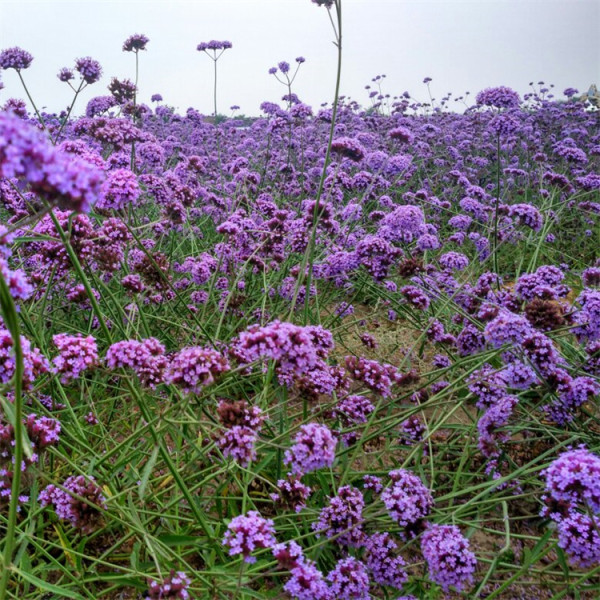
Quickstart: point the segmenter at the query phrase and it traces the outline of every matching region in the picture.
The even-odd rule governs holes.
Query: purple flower
[[[401,423],[399,428],[400,430],[400,436],[399,443],[410,446],[421,441],[423,438],[426,431],[426,427],[416,415],[413,415]]]
[[[373,490],[375,493],[379,493],[383,490],[383,486],[381,482],[381,478],[371,475],[365,475],[363,478],[364,484],[364,488]]]
[[[563,425],[573,420],[575,416],[574,411],[583,404],[591,400],[600,393],[600,384],[593,379],[585,376],[571,379],[559,386],[559,390],[558,398],[551,404],[545,408],[550,418],[559,424]]]
[[[98,364],[98,351],[96,342],[93,336],[89,336],[85,337],[80,334],[73,336],[65,334],[58,334],[53,336],[53,342],[59,351],[59,355],[54,359],[55,372],[61,375],[61,383],[67,383],[78,378],[82,372]]]
[[[105,499],[100,488],[91,476],[87,479],[82,475],[68,477],[62,486],[64,490],[49,484],[39,495],[39,501],[42,507],[52,504],[58,518],[69,521],[73,527],[85,534],[89,534],[96,530],[100,523],[101,511],[106,509]]]
[[[413,133],[408,129],[404,127],[397,127],[389,131],[389,135],[391,139],[397,140],[404,143],[410,144],[414,142],[415,137]]]
[[[364,564],[352,556],[339,561],[331,572],[327,575],[327,579],[331,584],[331,592],[333,597],[337,600],[368,600],[369,596],[369,578]]]
[[[299,326],[289,323],[275,321],[265,326],[253,325],[239,335],[238,339],[233,342],[231,352],[242,364],[248,364],[261,359],[271,359],[277,362],[277,371],[280,382],[288,385],[306,375],[327,371],[327,367],[324,360],[334,346],[333,339],[331,333],[319,326]]]
[[[544,376],[549,377],[555,372],[559,365],[564,364],[564,361],[549,337],[538,331],[533,331],[525,336],[522,342],[522,348],[526,356],[534,367]]]
[[[317,533],[317,537],[324,535],[328,540],[336,536],[335,541],[342,545],[356,547],[362,546],[364,539],[364,535],[362,530],[364,501],[362,494],[359,489],[347,485],[339,488],[337,496],[331,498],[329,505],[321,510],[318,521],[313,523],[312,527]]]
[[[285,458],[284,462],[291,465],[292,473],[300,475],[328,466],[332,465],[335,459],[335,450],[337,442],[331,431],[327,426],[314,423],[309,423],[300,427],[300,431],[295,436],[294,443],[290,449],[285,452]]]
[[[169,599],[176,600],[189,600],[190,596],[188,589],[191,581],[184,572],[171,570],[170,574],[160,583],[151,579],[148,580],[148,591],[145,600],[165,600]]]
[[[535,207],[529,204],[515,204],[509,206],[508,211],[509,216],[513,217],[519,223],[521,223],[529,227],[534,231],[538,231],[542,228],[543,222],[543,218],[539,210]]]
[[[439,239],[436,235],[425,233],[417,238],[417,248],[422,252],[428,250],[432,250],[440,248],[440,243]]]
[[[468,387],[469,391],[478,397],[477,407],[481,409],[489,408],[506,395],[505,391],[506,385],[505,381],[495,369],[486,363],[480,368],[474,371],[468,378]]]
[[[61,425],[59,421],[45,416],[38,417],[35,415],[31,414],[26,417],[25,422],[27,430],[28,436],[35,450],[40,450],[52,445],[54,446],[58,444],[61,430]]]
[[[508,343],[513,344],[520,344],[533,330],[528,320],[524,317],[503,309],[499,311],[498,315],[486,325],[484,332],[485,337],[495,348],[499,348]]]
[[[138,52],[146,49],[146,45],[149,41],[148,37],[142,34],[133,34],[124,42],[123,47],[123,51],[132,52]]]
[[[600,340],[596,340],[589,343],[586,347],[586,352],[588,357],[583,368],[587,372],[592,374],[596,376],[600,376]]]
[[[102,73],[102,69],[98,61],[95,60],[90,57],[84,57],[76,60],[75,66],[75,70],[79,72],[83,80],[88,84],[92,84],[96,82],[100,79]]]
[[[278,504],[285,506],[299,513],[306,506],[306,502],[312,491],[310,487],[303,484],[298,477],[291,476],[284,480],[278,480],[277,483],[278,492],[270,494],[272,500]]]
[[[400,294],[405,297],[409,304],[413,306],[419,310],[426,310],[430,304],[430,300],[428,296],[420,289],[415,286],[406,286],[400,289]]]
[[[225,457],[231,457],[243,467],[247,467],[252,461],[256,460],[256,452],[255,445],[258,438],[257,432],[253,429],[246,426],[236,425],[221,433],[217,440],[217,445]]]
[[[147,338],[141,342],[134,340],[121,341],[111,345],[107,351],[105,359],[109,369],[126,368],[132,369],[139,378],[143,386],[154,387],[164,381],[164,373],[167,363],[164,346],[155,338]]]
[[[479,435],[478,446],[483,456],[487,458],[497,458],[500,454],[500,449],[499,444],[510,440],[510,432],[499,431],[499,429],[507,425],[508,421],[512,415],[514,408],[518,402],[518,397],[507,395],[494,402],[480,418],[477,425]]]
[[[501,371],[500,376],[509,388],[520,389],[528,389],[538,381],[537,375],[533,369],[527,365],[519,361],[513,361],[506,368]]]
[[[425,223],[425,218],[422,208],[412,205],[404,205],[396,208],[382,219],[379,230],[379,235],[388,240],[395,241],[412,242],[423,230]]]
[[[274,535],[275,531],[273,521],[269,519],[265,519],[256,511],[250,511],[245,515],[241,515],[233,518],[229,524],[223,540],[223,545],[229,546],[229,556],[234,556],[238,554],[242,554],[246,563],[254,563],[257,559],[251,555],[255,550],[265,548],[272,548],[276,542]]]
[[[398,469],[388,473],[393,483],[383,491],[381,497],[390,515],[400,526],[411,529],[419,524],[430,512],[434,503],[433,498],[430,492],[416,475],[404,469]],[[409,537],[413,531],[409,531]]]
[[[519,95],[513,90],[504,86],[493,88],[488,88],[478,93],[476,97],[476,103],[480,106],[489,106],[499,108],[518,108],[521,101]]]
[[[195,346],[186,348],[176,354],[172,359],[165,374],[165,382],[179,387],[186,393],[199,394],[203,387],[213,384],[217,376],[231,369],[228,360],[214,349]]]
[[[365,151],[362,145],[357,141],[348,137],[343,137],[334,139],[331,145],[331,152],[339,155],[345,158],[348,158],[353,161],[358,162],[364,159]]]
[[[401,250],[393,246],[389,241],[378,235],[367,235],[360,240],[356,247],[355,256],[358,260],[359,264],[363,265],[375,280],[379,281],[383,280],[387,276],[389,268],[394,264],[398,256],[402,254]]]
[[[24,371],[23,374],[23,385],[26,390],[31,389],[37,377],[42,374],[48,372],[49,368],[49,364],[38,348],[32,348],[30,341],[21,335],[21,346],[23,354]],[[0,328],[0,383],[8,384],[14,376],[16,368],[16,362],[14,354],[14,341],[9,331],[5,329]]]
[[[222,41],[212,40],[208,42],[202,42],[197,46],[197,50],[206,52],[208,50],[212,50],[216,55],[216,51],[220,50],[222,51],[232,48],[232,43],[229,41]]]
[[[483,334],[476,326],[469,322],[464,327],[456,339],[456,345],[460,356],[467,356],[475,354],[481,351],[485,346],[485,339]],[[448,337],[447,333],[445,337]]]
[[[369,415],[373,412],[374,407],[371,401],[366,397],[359,395],[347,395],[344,399],[340,400],[335,408],[335,412],[339,415],[345,427],[350,427],[357,424],[366,423]]]
[[[465,269],[469,264],[469,259],[463,254],[456,252],[448,252],[440,256],[439,261],[440,265],[445,269],[450,270],[456,270],[461,271]]]
[[[26,51],[18,47],[14,47],[3,50],[0,54],[0,69],[14,69],[18,71],[28,68],[33,60],[33,56]]]
[[[498,114],[491,119],[488,124],[489,129],[497,136],[506,137],[511,135],[518,131],[520,127],[520,122],[513,117],[507,114]]]
[[[430,578],[447,592],[451,586],[459,592],[472,584],[476,565],[476,558],[469,548],[469,542],[461,533],[457,526],[434,525],[429,526],[421,538],[421,549],[424,557],[428,564]]]
[[[575,181],[584,189],[588,191],[596,190],[600,189],[600,174],[592,173],[580,177],[576,177]]]
[[[600,457],[599,457],[583,447],[577,449],[566,451],[555,460],[542,473],[546,481],[546,489],[551,499],[558,503],[566,503],[573,508],[580,504],[587,506],[595,513],[600,512]]]
[[[293,540],[288,543],[279,543],[274,545],[272,549],[273,555],[277,561],[280,568],[285,569],[291,569],[306,561],[301,547]]]
[[[107,177],[102,186],[101,198],[97,201],[97,206],[102,209],[120,210],[130,205],[135,205],[140,194],[140,190],[136,175],[130,169],[116,169],[109,172]]]
[[[111,95],[112,96],[99,96],[91,99],[88,103],[86,107],[86,116],[91,118],[108,111],[112,107],[116,106],[117,102],[115,98]]]
[[[33,294],[34,288],[29,282],[24,272],[20,269],[14,270],[10,269],[4,257],[0,255],[0,271],[9,289],[11,296],[16,300],[27,300]]]
[[[584,289],[577,299],[581,307],[580,311],[576,312],[574,316],[574,320],[578,326],[574,331],[579,340],[587,340],[592,341],[600,339],[600,290],[594,290]]]
[[[368,388],[384,397],[388,397],[391,393],[391,389],[395,384],[399,384],[405,382],[407,378],[411,378],[411,374],[404,376],[394,366],[389,364],[367,359],[362,357],[346,356],[345,361],[346,367],[350,376],[355,380],[363,382]]]
[[[104,176],[102,170],[79,157],[61,152],[51,145],[47,138],[38,130],[18,117],[5,113],[0,113],[0,177],[13,178],[22,178],[31,185],[32,191],[41,194],[51,201],[56,203],[63,208],[80,212],[88,212],[98,197]]]
[[[375,533],[367,538],[365,545],[366,551],[365,561],[368,569],[371,574],[374,581],[383,586],[390,586],[399,589],[408,581],[408,576],[405,570],[406,563],[402,557],[397,552],[398,546],[389,533]]]
[[[568,556],[571,564],[577,567],[584,568],[590,568],[600,563],[600,518],[581,513],[573,512],[567,518],[559,520],[558,527],[558,544],[560,548],[564,549]]]
[[[68,68],[65,67],[60,70],[57,76],[61,82],[67,82],[75,78],[72,70]]]
[[[313,0],[311,1],[319,6],[324,6],[328,9],[330,9],[334,4],[334,0]]]
[[[284,586],[284,590],[294,598],[298,600],[335,600],[325,580],[321,571],[317,568],[313,562],[303,558],[302,560],[298,560],[296,564],[291,570],[291,576]]]

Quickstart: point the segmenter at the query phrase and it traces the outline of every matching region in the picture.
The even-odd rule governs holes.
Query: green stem
[[[46,127],[45,124],[39,112],[35,103],[32,98],[19,69],[17,69],[17,73],[25,91],[28,98],[30,102],[33,107],[41,126],[45,131]]]
[[[73,100],[61,125],[56,135],[54,140],[54,144],[57,144],[60,136],[69,119],[75,103],[77,98],[79,94],[82,90],[85,82],[82,79],[78,88],[75,93]]]
[[[214,530],[200,510],[172,460],[164,441],[158,434],[156,430],[151,424],[152,418],[139,392],[129,378],[124,378],[128,391],[134,398],[145,420],[149,425],[150,432],[154,442],[159,448],[160,453],[176,483],[190,507],[194,515],[209,537],[214,537]],[[68,254],[74,269],[83,284],[91,304],[93,311],[108,342],[112,344],[112,337],[104,319],[98,303],[93,293],[88,279],[84,272],[83,268],[53,210],[50,214],[55,227]],[[0,593],[0,598],[4,597]]]
[[[214,65],[214,85],[213,89],[214,103],[214,116],[215,122],[214,120],[215,127],[217,123],[217,58],[213,59]]]
[[[10,574],[10,567],[13,556],[16,526],[22,472],[21,467],[23,459],[24,445],[22,406],[23,402],[22,395],[23,375],[24,369],[23,352],[21,344],[19,319],[15,305],[8,286],[2,274],[0,272],[0,303],[5,324],[9,331],[13,340],[15,357],[15,366],[14,385],[15,389],[14,404],[14,465],[3,557],[2,574],[0,580],[0,598],[5,598]]]

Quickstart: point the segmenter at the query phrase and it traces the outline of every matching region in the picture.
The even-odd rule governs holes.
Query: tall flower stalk
[[[219,179],[221,191],[223,191],[223,175],[220,138],[219,131],[217,127],[218,123],[217,96],[217,87],[218,77],[217,64],[219,59],[226,50],[232,48],[232,43],[229,41],[220,41],[212,40],[208,42],[202,42],[197,46],[197,50],[204,53],[213,61],[214,69],[213,101],[214,105],[214,124],[216,128],[217,151],[219,167]]]
[[[217,64],[220,57],[221,57],[225,50],[232,48],[232,43],[229,41],[220,41],[212,40],[208,42],[202,42],[197,46],[197,50],[204,53],[213,61],[214,67],[213,104],[214,102],[214,115],[215,123],[216,125],[218,112],[217,111]]]
[[[139,52],[146,49],[146,46],[149,41],[148,37],[142,34],[134,34],[125,41],[122,48],[124,52],[134,52],[135,56],[135,76],[133,96],[132,102],[133,106],[132,116],[135,123],[136,116],[137,96],[139,76]],[[135,139],[131,145],[131,170],[135,171]]]
[[[0,578],[0,598],[5,598],[11,570],[10,566],[12,562],[15,543],[17,518],[17,514],[20,501],[20,491],[22,471],[21,467],[27,441],[23,428],[23,399],[22,394],[23,386],[24,361],[18,312],[6,281],[4,275],[0,272],[0,307],[4,324],[8,329],[13,341],[15,366],[14,377],[14,399],[12,415],[12,425],[14,429],[14,464],[6,530],[2,559],[3,566]]]

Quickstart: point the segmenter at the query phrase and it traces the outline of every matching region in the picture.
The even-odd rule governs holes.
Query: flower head
[[[65,67],[60,70],[57,76],[61,82],[67,82],[73,79],[74,79],[74,74],[72,70],[68,68]]]
[[[488,88],[478,93],[476,97],[476,104],[482,106],[489,106],[497,108],[518,108],[521,101],[519,95],[513,90],[504,86],[499,86],[501,87]]]
[[[150,579],[148,581],[148,593],[144,600],[165,600],[169,599],[176,600],[188,600],[190,597],[188,590],[191,581],[184,572],[176,572],[172,569],[170,574],[161,582]]]
[[[186,393],[198,394],[202,388],[213,383],[216,377],[230,369],[229,361],[214,349],[195,346],[183,349],[173,357],[166,373],[166,382],[180,387]]]
[[[93,336],[89,336],[85,337],[80,334],[73,336],[65,334],[58,334],[53,337],[53,341],[59,351],[59,355],[54,360],[55,371],[61,375],[61,383],[67,383],[78,378],[82,372],[94,366],[98,363],[98,351],[96,342]]]
[[[456,526],[430,525],[421,538],[421,548],[428,565],[430,578],[447,592],[451,586],[461,592],[465,587],[471,585],[476,566],[476,557],[470,550],[468,541]]]
[[[18,117],[5,113],[0,113],[0,177],[13,178],[21,178],[30,184],[33,191],[56,203],[61,207],[79,212],[88,212],[97,199],[104,176],[103,171],[82,158],[65,153],[55,148],[41,132]]]
[[[433,505],[433,498],[430,492],[416,475],[404,469],[399,469],[389,472],[392,484],[383,491],[381,497],[391,517],[403,527],[417,526],[421,520],[428,515]]]
[[[295,438],[295,442],[290,449],[285,452],[285,462],[291,464],[293,473],[301,475],[326,466],[330,466],[334,463],[335,456],[336,440],[331,431],[327,426],[314,423],[310,423],[301,426],[299,431]]]
[[[14,47],[3,50],[0,54],[0,69],[14,69],[18,71],[28,68],[33,60],[33,56],[26,51],[18,47]]]
[[[557,502],[564,502],[574,507],[578,505],[587,505],[595,513],[600,512],[600,458],[583,447],[562,453],[543,473],[546,480],[546,489],[551,498]]]
[[[39,494],[39,501],[42,506],[53,505],[58,518],[69,521],[71,525],[86,534],[92,533],[98,526],[101,518],[101,511],[107,508],[101,488],[97,485],[91,476],[88,480],[82,475],[68,477],[63,484],[62,489],[50,484]]]
[[[98,61],[95,60],[90,57],[84,57],[76,60],[75,66],[75,70],[78,71],[84,81],[88,84],[92,84],[96,82],[100,79],[102,73],[102,69]]]
[[[132,52],[138,52],[146,49],[146,45],[149,41],[148,37],[142,34],[133,34],[124,42],[123,47],[123,51]]]
[[[331,590],[333,597],[337,600],[367,600],[369,597],[369,579],[365,565],[360,561],[353,557],[349,557],[339,561],[331,572],[326,576],[331,585]]]
[[[274,535],[275,531],[273,521],[269,519],[265,519],[256,511],[250,511],[245,515],[240,515],[231,520],[229,524],[223,540],[223,544],[229,547],[229,555],[234,556],[238,554],[242,554],[246,563],[253,563],[257,559],[251,555],[256,549],[269,548],[273,547],[276,542]]]

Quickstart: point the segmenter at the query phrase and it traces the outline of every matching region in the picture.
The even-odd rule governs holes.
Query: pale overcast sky
[[[17,45],[35,55],[33,65],[23,73],[38,105],[53,111],[65,108],[73,93],[55,77],[61,66],[72,66],[75,58],[88,55],[98,60],[104,69],[101,81],[87,88],[79,102],[79,113],[92,96],[105,95],[111,76],[134,78],[134,56],[121,50],[123,41],[133,33],[144,33],[150,38],[147,51],[140,54],[140,100],[148,103],[153,92],[162,94],[166,103],[185,111],[190,105],[207,114],[212,114],[212,62],[195,48],[200,41],[230,40],[234,48],[226,51],[219,63],[219,112],[228,114],[230,105],[239,104],[244,114],[257,115],[261,101],[279,101],[285,91],[267,71],[283,59],[292,63],[297,55],[306,57],[293,89],[303,101],[315,107],[333,97],[336,56],[327,10],[307,0],[80,0],[76,1],[28,0],[0,0],[0,49]],[[406,90],[421,100],[427,100],[423,77],[432,77],[432,95],[438,99],[451,90],[456,97],[468,89],[473,95],[484,87],[506,85],[526,94],[529,81],[554,83],[557,95],[569,85],[585,92],[591,83],[600,84],[600,0],[343,0],[344,48],[342,92],[366,106],[370,103],[364,88],[376,74],[386,74],[382,92],[397,96]],[[15,72],[1,72],[5,87],[0,93],[0,104],[10,97],[24,97]]]

